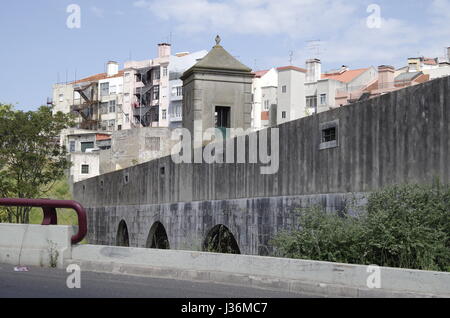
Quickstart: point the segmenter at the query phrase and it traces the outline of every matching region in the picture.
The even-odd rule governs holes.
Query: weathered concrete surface
[[[11,224],[0,224],[0,263],[16,265],[20,265],[43,266],[47,267],[51,265],[51,254],[55,259],[55,265],[61,269],[65,259],[71,258],[71,238],[73,231],[72,226],[49,226],[33,225]]]
[[[112,207],[96,207],[87,209],[89,227],[88,232],[88,242],[103,245],[117,245],[117,235],[119,224],[122,220],[126,222],[130,238],[130,246],[145,248],[150,230],[156,222],[162,223],[166,229],[171,249],[193,250],[200,251],[209,231],[216,225],[223,224],[232,232],[239,246],[241,253],[246,254],[270,255],[272,251],[269,241],[278,231],[295,226],[296,216],[300,209],[313,205],[322,205],[330,211],[342,210],[347,204],[361,206],[365,201],[364,194],[331,194],[323,195],[260,198],[208,201],[185,203],[142,205],[132,205]]]
[[[209,281],[303,293],[312,293],[323,296],[360,297],[418,297],[429,296],[450,297],[450,273],[380,267],[380,273],[381,289],[370,289],[367,285],[367,280],[371,273],[367,271],[368,266],[279,258],[239,255],[133,248],[125,248],[104,246],[81,245],[73,247],[72,258],[65,264],[76,263],[80,264],[82,269],[95,271],[200,281]]]
[[[292,197],[294,201],[302,201],[305,196],[313,195],[320,199],[323,195],[340,197],[338,207],[345,201],[346,193],[366,193],[387,185],[410,182],[428,183],[438,176],[442,182],[450,183],[449,155],[450,133],[450,78],[446,77],[404,89],[372,99],[280,125],[280,170],[274,175],[260,175],[260,164],[175,164],[169,156],[120,171],[104,175],[75,184],[74,198],[88,208],[89,220],[90,243],[113,244],[119,218],[123,218],[129,225],[131,246],[141,246],[153,222],[159,219],[167,229],[171,248],[197,248],[206,230],[220,222],[228,226],[236,237],[243,253],[256,254],[265,254],[269,237],[279,229],[290,224],[291,216],[296,205],[284,204],[283,197]],[[319,150],[321,139],[320,124],[339,120],[338,134],[339,146],[331,149]]]

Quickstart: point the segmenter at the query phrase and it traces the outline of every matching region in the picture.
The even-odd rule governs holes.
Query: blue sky
[[[444,48],[450,45],[450,0],[418,0],[414,1],[394,0],[351,0],[147,0],[38,0],[2,0],[0,6],[0,102],[16,104],[18,109],[31,110],[45,103],[47,97],[51,96],[51,86],[57,81],[71,80],[103,72],[106,61],[113,60],[123,63],[131,56],[134,61],[155,57],[157,43],[172,40],[173,52],[211,49],[216,33],[221,34],[223,46],[251,68],[262,69],[289,64],[289,56],[291,51],[294,65],[303,66],[307,57],[320,57],[325,70],[335,68],[344,64],[353,68],[389,64],[399,67],[404,65],[407,57],[422,55],[434,57],[444,56]],[[70,29],[65,25],[69,15],[66,11],[68,4],[78,4],[81,9],[81,29]],[[375,11],[366,11],[371,3],[380,7],[380,28],[369,28],[366,21]],[[320,55],[309,47],[309,40],[320,40]]]

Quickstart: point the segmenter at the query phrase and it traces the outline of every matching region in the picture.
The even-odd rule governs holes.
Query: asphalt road
[[[63,270],[33,267],[29,267],[30,272],[14,272],[14,266],[0,264],[0,298],[121,298],[306,298],[311,296],[299,294],[259,289],[222,284],[184,281],[175,280],[101,273],[87,272],[81,272],[81,289],[69,289],[65,283],[69,274]]]

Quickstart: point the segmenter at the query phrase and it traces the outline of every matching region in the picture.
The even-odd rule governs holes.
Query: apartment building
[[[185,71],[196,63],[208,53],[204,50],[193,53],[184,52],[171,55],[171,45],[167,43],[162,43],[157,45],[157,57],[150,60],[126,62],[123,70],[119,70],[118,62],[111,61],[106,64],[106,72],[87,77],[70,83],[57,84],[53,85],[53,98],[54,112],[61,111],[65,113],[71,112],[77,115],[76,121],[77,128],[110,132],[142,127],[180,127],[182,120],[182,84],[180,77]]]
[[[121,113],[123,84],[123,71],[119,71],[119,66],[117,62],[110,61],[106,65],[106,72],[87,77],[73,82],[61,84],[55,84],[53,87],[53,98],[54,112],[72,113],[76,115],[77,128],[81,129],[111,131],[122,129],[124,121],[123,117]]]
[[[339,69],[323,73],[321,69],[321,61],[317,59],[308,59],[305,69],[294,66],[279,67],[255,72],[252,90],[253,95],[252,112],[252,127],[257,130],[290,121],[351,103],[361,98],[367,88],[378,80],[378,71],[373,67],[351,70],[347,66],[343,66]]]
[[[123,107],[131,126],[144,127],[180,127],[182,120],[182,84],[180,77],[184,72],[207,54],[207,51],[201,51],[193,53],[186,52],[178,53],[171,55],[171,45],[166,43],[158,44],[158,54],[157,58],[151,60],[135,62],[135,61],[125,63],[124,76],[124,102]]]
[[[270,117],[271,119],[270,112],[276,112],[277,100],[278,78],[278,74],[277,69],[273,68],[269,70],[257,71],[253,80],[252,87],[252,102],[251,125],[255,130],[263,129],[271,126]]]
[[[108,133],[100,133],[89,130],[75,129],[66,129],[61,136],[61,143],[66,149],[72,165],[68,171],[70,184],[94,177],[102,173],[100,165],[100,151],[110,149],[111,147],[111,135]]]
[[[306,107],[305,82],[306,80],[306,70],[295,66],[288,66],[277,68],[278,74],[278,81],[277,96],[278,100],[276,114],[276,118],[277,124],[280,124],[307,116]]]
[[[307,110],[308,114],[311,114],[326,111],[333,108],[339,107],[358,100],[363,94],[365,89],[377,81],[378,77],[377,69],[373,67],[364,68],[352,70],[344,64],[341,68],[323,73],[321,73],[321,61],[317,59],[311,59],[306,62],[307,76],[308,81],[305,85]]]
[[[444,58],[438,58],[418,57],[408,58],[407,65],[395,71],[395,77],[405,73],[414,73],[428,75],[430,80],[446,76],[450,76],[450,46],[447,49],[447,56]]]

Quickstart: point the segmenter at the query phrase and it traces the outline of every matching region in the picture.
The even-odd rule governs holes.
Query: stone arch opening
[[[203,251],[210,252],[220,253],[235,254],[240,254],[240,250],[237,242],[234,236],[228,228],[224,225],[220,224],[213,227],[208,233],[203,243]]]
[[[162,249],[170,249],[169,239],[168,238],[167,233],[165,228],[161,222],[155,222],[151,228],[147,239],[146,246],[147,248]]]
[[[129,241],[129,235],[127,226],[125,221],[123,219],[119,224],[116,239],[116,245],[122,247],[128,247],[130,246]]]

